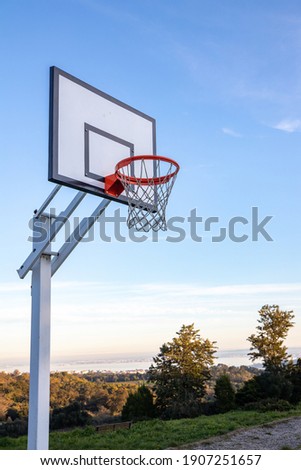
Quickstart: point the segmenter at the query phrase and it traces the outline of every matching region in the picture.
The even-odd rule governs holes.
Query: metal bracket
[[[59,256],[59,252],[50,251],[48,252],[42,253],[41,256],[45,255],[54,256]]]
[[[34,249],[21,266],[17,271],[20,278],[23,279],[27,274],[31,270],[38,260],[41,254],[46,251],[48,246],[68,219],[84,198],[86,195],[86,193],[79,191],[65,210],[60,213],[51,224],[49,229],[48,236],[39,244],[38,248]],[[37,219],[43,215],[45,209],[50,202],[58,191],[58,188],[55,192],[53,191],[42,205],[40,209],[37,212],[35,218]]]
[[[58,192],[61,188],[63,186],[59,185],[56,185],[55,187],[49,195],[45,200],[39,209],[34,211],[34,213],[37,218],[43,213],[45,209],[53,199]]]
[[[35,218],[37,219],[45,217],[43,218],[53,219],[57,219],[55,218],[59,217],[54,214],[43,212],[38,216],[37,216],[35,211],[34,210]]]
[[[51,275],[53,276],[66,259],[76,247],[96,221],[103,213],[111,201],[107,199],[103,199],[102,201],[93,212],[90,217],[83,218],[79,225],[75,229],[58,252],[58,256],[52,261],[51,268]]]

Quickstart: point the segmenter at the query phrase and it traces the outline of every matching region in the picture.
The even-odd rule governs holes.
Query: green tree
[[[263,359],[263,365],[267,371],[274,372],[280,371],[288,363],[291,358],[287,353],[287,349],[284,344],[284,341],[287,336],[289,329],[294,325],[293,318],[294,318],[293,311],[281,311],[278,305],[264,305],[259,311],[259,317],[257,329],[257,334],[253,334],[247,338],[251,344],[249,356],[253,362],[258,359]]]
[[[301,358],[298,358],[295,364],[290,364],[287,371],[287,376],[290,381],[292,385],[292,394],[290,398],[291,403],[296,404],[300,402],[301,400]]]
[[[256,408],[255,404],[271,399],[277,401],[282,400],[291,401],[293,386],[289,378],[287,378],[285,370],[282,372],[274,372],[266,371],[250,380],[246,382],[242,388],[236,393],[236,401],[239,406],[243,406],[250,403],[254,403],[254,409]]]
[[[157,397],[156,404],[159,415],[164,418],[176,418],[197,416],[200,412],[200,408],[201,400],[205,393],[205,387],[206,381],[210,379],[210,373],[209,368],[213,365],[214,359],[214,353],[216,352],[215,343],[200,337],[199,330],[195,330],[194,323],[190,325],[183,325],[175,338],[170,342],[163,344],[158,355],[153,359],[154,363],[149,370],[149,380],[153,383],[155,392]]]
[[[122,420],[136,420],[140,419],[153,418],[155,415],[155,408],[154,404],[153,395],[149,388],[145,385],[141,385],[135,393],[131,393],[128,397],[126,402],[122,410]]]
[[[226,374],[221,376],[216,380],[215,389],[215,394],[217,411],[223,413],[235,408],[235,391],[233,386],[228,375]]]

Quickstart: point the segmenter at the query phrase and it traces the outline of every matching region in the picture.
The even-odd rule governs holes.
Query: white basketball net
[[[169,196],[175,181],[178,168],[171,162],[166,162],[158,159],[148,160],[142,158],[124,166],[118,170],[118,178],[122,184],[129,202],[129,206],[127,224],[129,228],[134,228],[138,231],[143,231],[147,232],[151,229],[155,231],[161,230],[166,231],[167,227],[165,212]]]

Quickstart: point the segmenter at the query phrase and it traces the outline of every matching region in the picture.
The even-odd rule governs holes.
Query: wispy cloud
[[[296,317],[301,310],[301,283],[234,284],[208,285],[187,282],[177,283],[133,283],[127,282],[117,283],[97,281],[74,281],[67,282],[53,282],[52,314],[53,352],[74,353],[98,352],[103,349],[108,351],[153,350],[174,334],[183,323],[194,322],[204,336],[214,339],[222,349],[246,346],[246,338],[256,323],[258,309],[265,304],[274,303],[279,304],[281,308],[294,310]],[[30,299],[29,290],[18,289],[21,284],[8,283],[0,284],[2,302],[0,306],[0,318],[3,336],[0,346],[0,356],[14,356],[17,342],[20,355],[28,350],[30,323]],[[291,346],[300,344],[301,332],[297,321],[290,339]]]
[[[74,280],[70,281],[65,281],[53,282],[53,288],[62,293],[71,292],[75,295],[87,292],[91,293],[92,289],[98,292],[102,291],[110,297],[113,291],[116,294],[120,293],[124,294],[125,292],[130,295],[144,296],[147,291],[153,294],[170,293],[174,295],[185,293],[185,295],[204,295],[208,296],[225,295],[254,294],[262,293],[285,292],[301,292],[301,283],[280,283],[258,284],[238,284],[210,286],[203,286],[197,283],[147,283],[133,284],[125,282],[121,284],[119,283],[109,283],[102,281],[81,281]],[[29,284],[21,282],[19,283],[0,283],[0,292],[6,293],[28,291]]]
[[[272,127],[279,130],[290,133],[296,132],[300,132],[301,130],[301,120],[299,119],[285,119],[281,121],[273,126]]]
[[[176,295],[178,293],[188,295],[218,296],[225,295],[239,295],[252,294],[282,292],[280,293],[301,292],[301,283],[276,284],[242,284],[232,285],[210,286],[206,287],[193,284],[186,284],[150,284],[142,285],[143,291],[152,290],[150,291],[172,292]]]
[[[222,132],[227,135],[230,135],[228,136],[239,138],[243,136],[239,133],[229,128],[222,128]]]
[[[27,291],[29,288],[29,284],[26,282],[18,282],[20,283],[14,282],[16,283],[13,282],[9,283],[0,283],[0,293],[10,293],[14,292]]]
[[[120,295],[132,298],[134,297],[138,298],[147,294],[153,295],[194,296],[227,296],[251,294],[272,293],[284,293],[301,292],[301,283],[297,283],[243,284],[206,286],[195,283],[148,283],[132,284],[127,282],[114,284],[101,281],[75,281],[64,282],[53,282],[53,289],[60,298],[63,296],[69,301],[68,295],[72,294],[73,298],[79,298],[88,294],[90,298],[102,291],[102,297],[114,298]],[[7,293],[18,292],[22,299],[28,295],[29,285],[24,283],[0,283],[0,292]]]

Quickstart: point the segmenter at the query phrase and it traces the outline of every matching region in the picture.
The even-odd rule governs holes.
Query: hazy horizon
[[[130,354],[112,353],[104,354],[73,355],[52,357],[51,362],[51,371],[57,371],[78,372],[90,370],[93,371],[103,371],[122,372],[136,370],[144,370],[148,368],[152,362],[152,358],[158,353],[134,353]],[[217,351],[215,365],[220,364],[224,364],[228,366],[249,366],[260,367],[260,362],[252,363],[248,356],[249,349],[229,349]],[[29,372],[29,358],[23,359],[9,358],[4,361],[0,361],[0,371],[11,372],[18,370],[21,372]],[[292,347],[288,349],[288,353],[292,355],[294,360],[301,356],[301,347]]]

